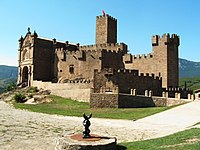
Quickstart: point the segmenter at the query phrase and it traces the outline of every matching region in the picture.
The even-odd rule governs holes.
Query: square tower
[[[96,19],[96,44],[111,43],[117,43],[117,19],[114,18],[106,14],[105,14],[101,16],[97,16]]]
[[[163,34],[163,36],[161,37],[157,35],[153,36],[152,39],[153,52],[155,60],[153,66],[154,64],[155,68],[160,68],[157,70],[153,72],[156,74],[160,74],[160,75],[162,78],[162,84],[163,88],[174,88],[178,87],[179,83],[179,72],[178,53],[178,48],[180,44],[179,36],[175,34],[169,35],[171,34]]]

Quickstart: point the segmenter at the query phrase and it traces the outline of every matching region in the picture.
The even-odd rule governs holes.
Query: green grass
[[[191,78],[180,78],[179,85],[180,87],[184,87],[185,86],[185,82],[186,82],[187,88],[191,88],[193,90],[200,89],[200,77],[193,77]]]
[[[92,113],[93,113],[93,117],[98,118],[103,118],[120,119],[124,119],[135,120],[148,116],[155,114],[168,109],[172,107],[162,107],[142,108],[129,108],[125,109],[119,108],[94,108],[96,109],[89,108],[89,103],[82,102],[78,102],[73,100],[67,99],[60,97],[51,95],[51,96],[54,100],[53,102],[34,105],[30,105],[21,103],[15,103],[14,101],[14,105],[16,108],[27,109],[31,111],[38,112],[40,112],[50,114],[57,114],[67,116],[82,116],[83,112],[87,114]]]
[[[199,150],[200,148],[200,128],[195,128],[191,129],[176,133],[172,135],[161,138],[149,140],[132,142],[128,143],[121,143],[119,146],[121,150],[125,149],[130,150]]]

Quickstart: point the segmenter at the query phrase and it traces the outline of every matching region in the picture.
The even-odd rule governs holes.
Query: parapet
[[[170,92],[168,91],[175,92],[188,91],[193,91],[191,89],[187,88],[177,88],[173,87],[169,88],[171,87],[167,88],[166,87],[165,91]]]
[[[147,54],[137,55],[125,54],[123,57],[123,62],[128,63],[134,63],[135,60],[141,60],[142,61],[147,60],[153,58],[153,56],[150,52],[149,54],[145,55]]]
[[[140,73],[139,76],[141,78],[150,78],[154,80],[162,80],[162,78],[157,76],[154,75],[156,74],[151,73],[153,74],[145,73]]]
[[[115,70],[115,72],[125,74],[132,74],[134,76],[138,76],[139,72],[138,70],[130,69],[117,69],[119,70]]]
[[[87,51],[92,50],[100,51],[98,50],[102,51],[104,48],[104,50],[108,50],[109,52],[109,50],[114,51],[124,51],[125,54],[127,51],[127,45],[123,43],[105,43],[103,44],[87,45],[80,46],[79,49],[79,50],[83,50]]]
[[[117,21],[117,19],[107,14],[103,15],[100,15],[96,17],[96,19],[107,18],[108,18],[114,21]]]
[[[153,35],[152,38],[152,46],[157,46],[164,43],[165,45],[173,43],[172,44],[180,45],[178,44],[180,44],[179,41],[179,36],[176,34],[172,34],[171,36],[168,32],[166,35],[166,33],[161,36],[163,37],[161,37],[158,35]]]

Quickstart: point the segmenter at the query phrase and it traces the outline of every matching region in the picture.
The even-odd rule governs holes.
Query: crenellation
[[[141,57],[138,53],[136,56],[136,59],[140,59]]]
[[[100,15],[95,18],[99,19],[104,18],[109,18],[115,21],[117,21],[117,19],[107,14],[105,15]]]
[[[147,58],[145,54],[142,54],[143,55],[139,57],[143,58]]]
[[[150,52],[149,54],[147,54],[146,58],[153,58],[153,56]]]

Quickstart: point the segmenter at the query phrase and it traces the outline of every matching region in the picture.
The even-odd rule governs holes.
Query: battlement
[[[169,35],[171,34],[168,33],[167,35],[166,33],[161,36],[163,37],[161,37],[158,35],[153,35],[152,38],[152,46],[157,46],[161,44],[162,43],[164,43],[166,45],[173,43],[174,44],[179,45],[179,36],[176,34]]]
[[[170,92],[168,91],[175,92],[188,91],[193,91],[191,89],[187,88],[166,88],[165,91]]]
[[[132,55],[132,58],[135,59],[144,59],[153,58],[153,56],[150,52],[149,54],[145,55],[147,54],[143,54],[139,55],[141,54],[136,55]]]
[[[128,63],[133,63],[135,59],[136,60],[141,60],[141,61],[153,58],[153,54],[149,53],[150,54],[145,55],[147,54],[138,55],[126,54],[123,56],[123,62]]]
[[[133,76],[144,77],[149,77],[153,79],[161,80],[161,77],[155,76],[155,74],[143,73],[139,73],[138,70],[128,69],[117,69],[109,68],[105,68],[101,71],[96,70],[94,71],[99,73],[103,72],[105,74],[111,74],[109,75],[120,74],[132,74]]]
[[[58,47],[60,48],[56,48],[55,51],[58,52],[62,52],[67,51],[62,47]]]
[[[117,21],[117,19],[107,14],[103,15],[100,15],[96,17],[97,19],[106,18],[113,19],[111,20]]]
[[[69,80],[65,83],[76,84],[90,84],[91,82],[91,80],[89,79],[84,79],[80,80]]]
[[[79,50],[90,51],[88,50],[100,51],[104,50],[113,51],[111,52],[118,51],[116,52],[120,51],[124,51],[125,54],[127,51],[127,45],[123,43],[105,43],[103,44],[87,45],[80,46],[79,49]]]
[[[93,48],[100,47],[98,48],[104,47],[102,48],[107,47],[117,47],[128,46],[126,44],[122,43],[102,43],[104,44],[100,44],[88,45],[84,45],[79,47],[82,51],[82,49],[86,49],[91,48],[92,49]]]
[[[139,77],[146,77],[158,80],[161,80],[163,78],[156,76],[154,75],[156,74],[151,73],[153,74],[145,73],[139,73]]]

